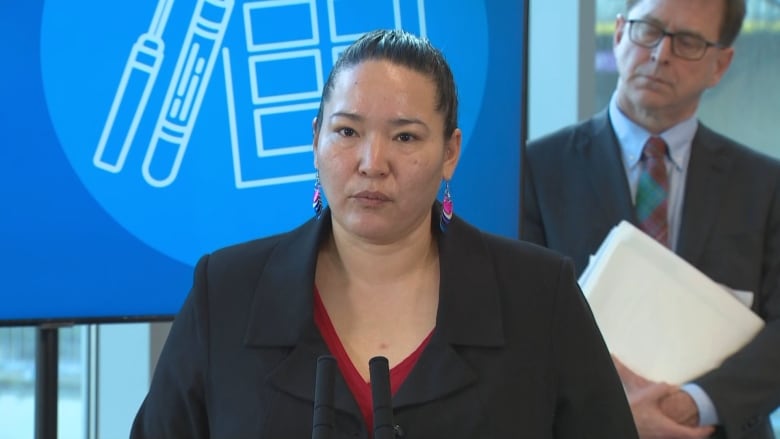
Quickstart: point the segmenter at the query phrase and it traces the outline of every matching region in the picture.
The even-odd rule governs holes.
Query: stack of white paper
[[[612,230],[590,262],[579,281],[609,348],[625,365],[646,378],[676,384],[684,383],[720,365],[723,360],[750,341],[763,326],[763,321],[735,298],[723,287],[710,279],[684,260],[629,223],[624,220]]]

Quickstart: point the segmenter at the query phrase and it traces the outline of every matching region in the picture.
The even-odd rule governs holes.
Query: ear
[[[319,131],[317,129],[317,118],[315,117],[312,121],[312,134],[313,138],[312,143],[313,155],[314,169],[318,169],[317,159]]]
[[[443,178],[447,180],[451,180],[460,158],[462,137],[462,131],[457,127],[453,132],[451,136],[447,141],[445,145],[445,151],[443,169]]]
[[[721,79],[728,69],[733,59],[734,53],[733,47],[729,47],[721,49],[717,49],[719,52],[715,61],[713,76],[710,82],[709,87],[713,87],[719,83]]]
[[[613,36],[613,47],[617,46],[622,40],[626,35],[625,34],[627,22],[625,18],[622,14],[618,14],[616,18],[615,27],[615,32]]]

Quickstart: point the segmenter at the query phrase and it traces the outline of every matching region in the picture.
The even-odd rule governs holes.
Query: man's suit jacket
[[[541,247],[480,232],[456,217],[439,239],[441,282],[437,323],[434,333],[413,370],[393,398],[395,421],[407,438],[593,438],[637,438],[630,411],[604,343],[578,287],[569,261]],[[134,422],[131,438],[256,438],[311,438],[316,359],[328,351],[311,317],[317,244],[331,231],[329,210],[320,221],[313,220],[290,233],[231,247],[202,258],[197,265],[193,289],[175,320],[157,366],[151,388]],[[363,419],[341,375],[335,381],[336,437],[368,438]],[[437,229],[438,218],[435,214],[432,228]]]
[[[684,200],[677,253],[714,280],[735,289],[753,291],[755,295],[753,310],[766,321],[765,329],[747,346],[717,369],[695,380],[713,400],[723,426],[718,435],[729,438],[773,438],[767,416],[780,402],[780,165],[775,160],[757,153],[726,138],[699,124],[692,146],[684,194]],[[521,238],[549,247],[574,259],[576,272],[580,274],[611,228],[623,220],[637,222],[619,146],[606,110],[584,122],[564,129],[531,143],[525,157],[522,225]],[[717,342],[717,334],[713,334],[713,342]]]

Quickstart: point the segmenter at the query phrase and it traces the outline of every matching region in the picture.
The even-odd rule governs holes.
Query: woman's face
[[[444,139],[444,116],[436,110],[437,89],[433,81],[422,73],[382,60],[370,60],[342,70],[335,79],[329,100],[324,104],[320,131],[314,133],[314,160],[330,208],[335,226],[360,239],[376,243],[391,243],[402,239],[421,227],[429,228],[431,207],[443,178],[451,179],[459,157],[461,134],[457,128],[450,138]]]

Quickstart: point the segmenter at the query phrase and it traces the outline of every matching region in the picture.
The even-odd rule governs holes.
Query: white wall
[[[594,35],[595,21],[595,2],[575,0],[531,0],[529,18],[529,132],[527,138],[531,140],[565,126],[586,118],[595,113],[595,84],[594,75],[595,41]]]

